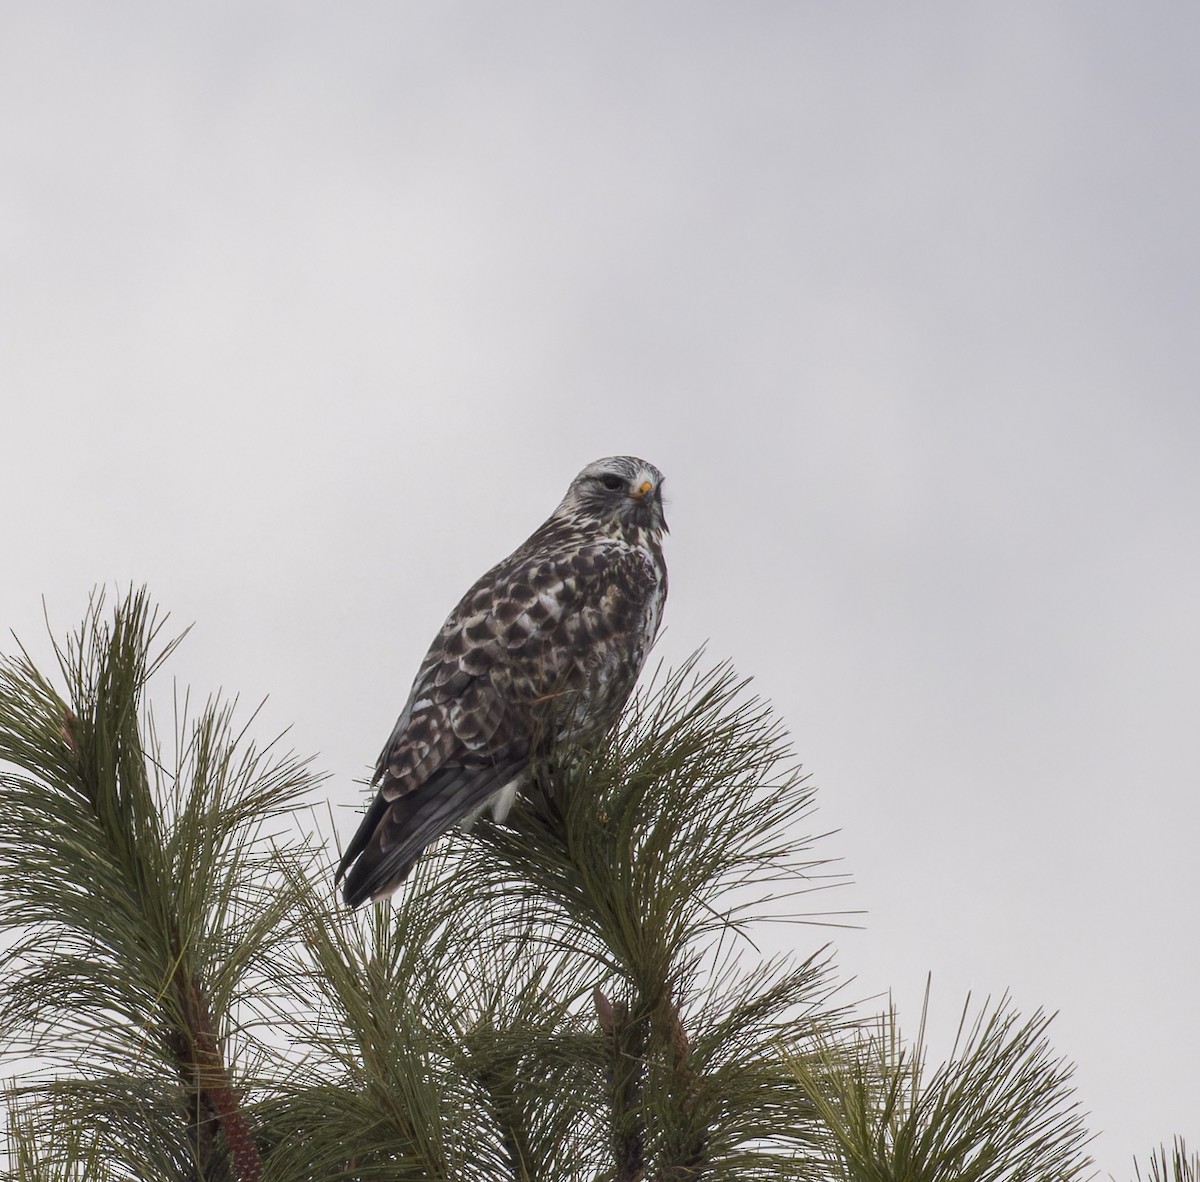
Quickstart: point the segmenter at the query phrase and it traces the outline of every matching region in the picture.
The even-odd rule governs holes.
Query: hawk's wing
[[[425,846],[521,775],[549,721],[558,739],[601,730],[614,721],[635,682],[656,627],[663,588],[661,575],[648,555],[609,538],[585,539],[552,519],[511,556],[481,578],[449,617],[423,662],[406,705],[380,757],[373,780],[380,792],[342,858],[337,878],[349,871],[343,894],[350,905],[395,890]]]

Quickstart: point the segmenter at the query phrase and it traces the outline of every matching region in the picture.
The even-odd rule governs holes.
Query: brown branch
[[[593,998],[600,1027],[607,1039],[610,1052],[610,1065],[608,1075],[610,1110],[610,1134],[618,1182],[637,1182],[644,1178],[646,1169],[644,1115],[641,1108],[647,1030],[644,1021],[630,1021],[629,1007],[626,1001],[611,1002],[598,986],[594,989]]]
[[[666,1019],[666,1034],[671,1052],[671,1060],[680,1112],[694,1113],[696,1109],[697,1075],[690,1063],[691,1045],[683,1025],[678,1006],[669,993],[665,997],[662,1017]],[[677,1161],[660,1171],[658,1182],[697,1182],[703,1175],[708,1156],[709,1131],[706,1125],[700,1125],[690,1143],[684,1146]]]
[[[217,1123],[224,1135],[237,1182],[260,1182],[262,1167],[255,1139],[240,1105],[240,1095],[233,1087],[203,988],[194,976],[188,977],[180,969],[176,975],[176,991],[182,1028],[177,1028],[171,1042],[181,1074],[195,1098],[195,1128],[198,1155],[203,1163],[210,1157],[213,1122]]]
[[[517,1099],[511,1085],[512,1073],[501,1070],[494,1063],[476,1073],[477,1082],[487,1097],[493,1115],[499,1128],[502,1145],[512,1178],[519,1182],[527,1182],[530,1176],[529,1169],[533,1159],[527,1133]]]

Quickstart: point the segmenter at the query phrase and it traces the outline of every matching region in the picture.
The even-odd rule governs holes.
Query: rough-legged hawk
[[[660,471],[640,458],[619,455],[593,462],[576,477],[556,511],[523,545],[484,575],[467,593],[448,618],[421,665],[406,704],[380,756],[372,782],[380,788],[336,871],[350,906],[391,893],[404,880],[421,851],[457,821],[475,816],[488,807],[503,821],[541,740],[578,742],[611,726],[630,694],[659,626],[668,583],[661,545],[665,529]]]

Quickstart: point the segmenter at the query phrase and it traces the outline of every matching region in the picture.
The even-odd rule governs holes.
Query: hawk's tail
[[[476,767],[443,767],[415,789],[389,801],[381,789],[346,850],[335,877],[335,883],[344,877],[343,898],[350,907],[393,893],[405,879],[423,850],[463,817],[480,809],[492,795],[505,788],[521,772],[522,762]]]

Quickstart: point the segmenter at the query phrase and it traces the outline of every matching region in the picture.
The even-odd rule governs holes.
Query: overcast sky
[[[43,595],[57,633],[77,624],[92,586],[146,582],[177,625],[196,624],[172,668],[180,681],[268,700],[259,734],[291,725],[295,748],[318,753],[335,804],[353,804],[433,633],[466,586],[538,525],[585,462],[616,451],[644,455],[667,474],[671,595],[661,653],[676,662],[706,640],[776,704],[818,786],[825,849],[856,882],[821,905],[867,910],[862,931],[798,929],[801,953],[833,937],[851,997],[892,990],[913,1031],[928,970],[936,1016],[951,1025],[968,990],[1058,1012],[1051,1040],[1072,1061],[1102,1169],[1129,1178],[1129,1159],[1179,1132],[1200,1140],[1198,706],[1200,702],[1200,7],[1183,3],[829,4],[270,4],[5,4],[0,11],[0,621],[44,654]]]

